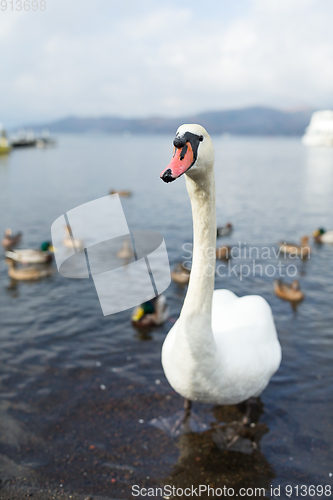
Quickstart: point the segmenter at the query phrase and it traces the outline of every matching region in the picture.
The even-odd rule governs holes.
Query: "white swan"
[[[178,129],[174,144],[174,156],[168,167],[162,172],[161,177],[165,182],[171,182],[186,172],[186,184],[192,205],[194,240],[194,249],[191,275],[188,289],[180,316],[166,337],[162,350],[162,364],[167,379],[174,390],[188,400],[214,404],[236,404],[258,395],[263,391],[281,363],[281,351],[270,307],[263,297],[252,295],[239,298],[232,292],[224,289],[214,291],[216,232],[214,162],[214,148],[210,137],[202,126],[193,125],[183,125]]]

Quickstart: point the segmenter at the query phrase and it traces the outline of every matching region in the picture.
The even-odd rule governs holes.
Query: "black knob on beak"
[[[175,179],[172,175],[171,169],[167,169],[163,174],[161,177],[161,178],[164,182],[169,183],[175,180]]]
[[[176,148],[180,149],[184,147],[186,143],[186,138],[184,137],[178,137],[178,136],[174,139],[173,143]]]

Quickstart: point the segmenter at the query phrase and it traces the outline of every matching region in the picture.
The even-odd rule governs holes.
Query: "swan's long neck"
[[[214,172],[212,168],[209,176],[206,176],[202,179],[194,179],[186,176],[186,183],[191,202],[193,221],[193,252],[191,276],[188,290],[183,307],[182,314],[211,315],[212,298],[214,285],[216,254],[216,226],[215,203],[215,187]]]
[[[213,164],[203,177],[197,173],[190,176],[186,175],[186,183],[192,206],[193,224],[193,233],[194,237],[192,267],[189,285],[179,320],[178,338],[179,341],[184,340],[185,345],[194,344],[198,346],[204,343],[207,348],[212,348],[214,341],[211,326],[212,299],[214,287],[216,252],[216,226],[215,203],[215,184]]]

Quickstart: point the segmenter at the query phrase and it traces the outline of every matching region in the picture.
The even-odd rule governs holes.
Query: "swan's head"
[[[191,176],[196,173],[205,175],[206,171],[212,168],[214,160],[214,150],[211,138],[207,132],[202,126],[195,124],[186,124],[179,127],[177,131],[176,136],[173,142],[174,146],[174,150],[173,157],[170,163],[161,174],[161,179],[165,182],[171,182],[185,173]]]

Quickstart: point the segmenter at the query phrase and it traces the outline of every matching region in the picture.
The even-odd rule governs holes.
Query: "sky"
[[[92,116],[115,115],[127,117],[164,116],[181,116],[209,110],[217,110],[259,105],[288,109],[333,107],[333,0],[171,0],[167,2],[156,0],[45,0],[46,10],[42,11],[38,0],[38,11],[15,11],[21,0],[13,0],[13,12],[8,1],[6,10],[0,10],[0,122],[9,127],[27,123],[42,123],[68,116]],[[5,8],[5,1],[1,1],[1,9]]]

